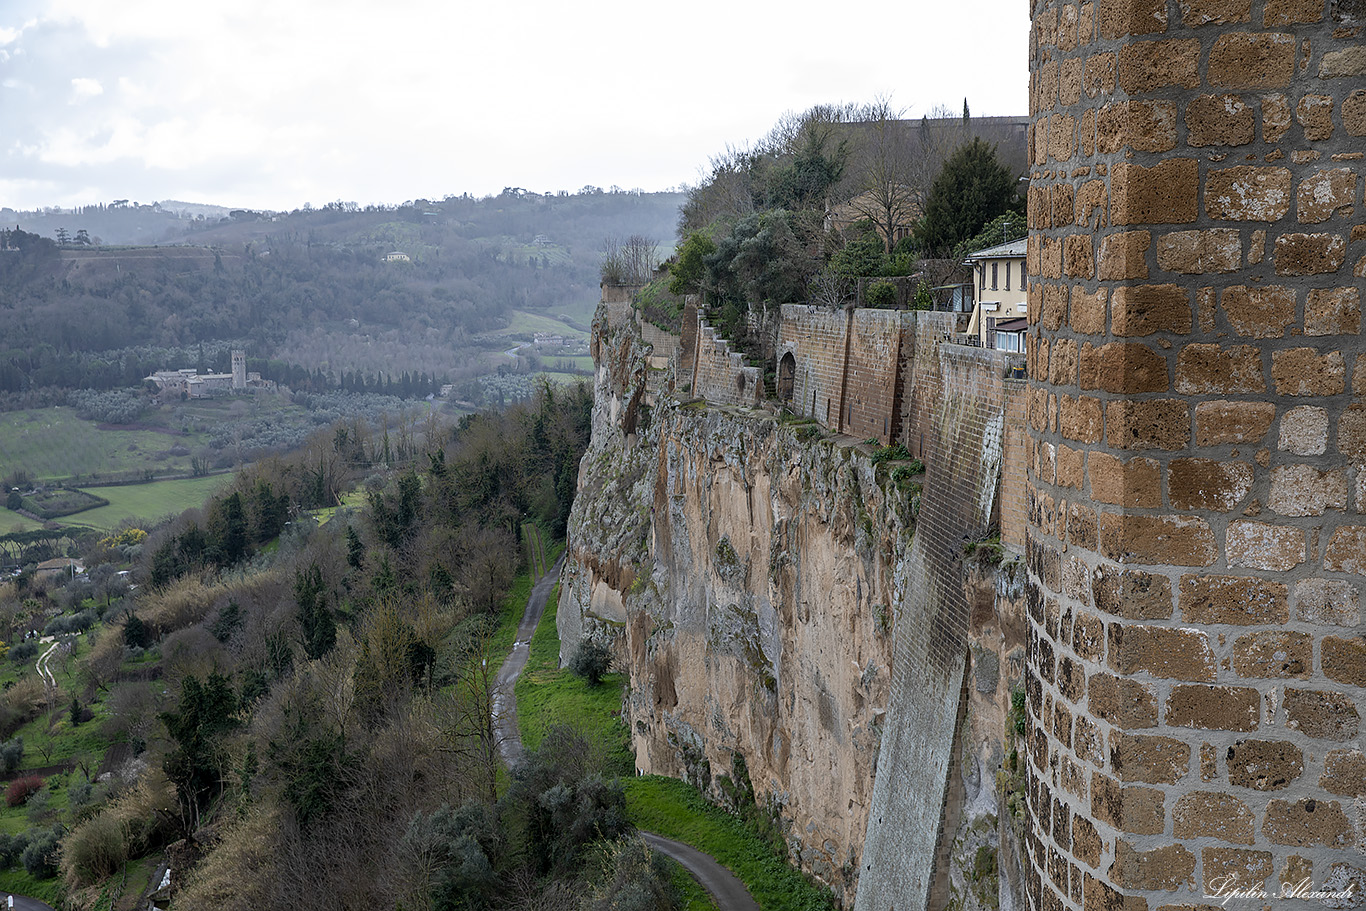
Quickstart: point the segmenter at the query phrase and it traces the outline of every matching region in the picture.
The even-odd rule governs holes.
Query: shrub
[[[52,795],[52,790],[44,788],[31,793],[25,805],[25,813],[30,822],[36,825],[45,823],[53,819],[57,813],[51,805]]]
[[[13,780],[5,791],[5,801],[8,807],[19,806],[27,802],[32,795],[45,787],[45,780],[37,776],[26,776]]]
[[[0,737],[9,737],[20,727],[38,715],[45,696],[44,684],[37,675],[26,675],[8,688],[0,698]]]
[[[9,869],[19,862],[22,854],[29,842],[29,833],[25,832],[11,836],[0,834],[0,868]]]
[[[38,644],[33,640],[24,640],[10,649],[8,654],[11,660],[17,663],[21,663],[35,656],[38,651]]]
[[[26,872],[38,879],[49,878],[57,874],[60,852],[61,825],[48,830],[35,830],[30,833],[29,840],[20,857],[21,862]]]
[[[89,804],[93,797],[94,786],[89,779],[84,779],[68,788],[68,801],[73,810],[77,810]]]
[[[61,861],[62,871],[70,888],[78,888],[108,877],[118,870],[129,855],[120,823],[113,813],[101,813],[88,820],[73,830],[64,842]]]
[[[678,907],[679,898],[671,882],[666,857],[649,850],[639,839],[626,838],[617,841],[600,843],[598,862],[601,869],[600,877],[581,907],[586,911],[651,911]]]
[[[911,455],[903,444],[899,443],[893,445],[883,446],[873,453],[871,460],[875,465],[885,461],[902,461],[911,459]]]
[[[865,290],[865,303],[867,307],[887,309],[895,306],[897,294],[895,285],[890,282],[878,281],[870,284]]]
[[[72,614],[63,614],[55,617],[47,623],[43,630],[43,636],[55,636],[83,632],[91,627],[97,618],[94,610],[85,610]]]
[[[0,766],[6,774],[11,773],[18,769],[24,752],[23,737],[17,737],[0,745]]]
[[[612,655],[608,648],[585,637],[579,644],[569,662],[569,669],[577,675],[584,678],[590,686],[596,686],[610,669],[612,664]]]

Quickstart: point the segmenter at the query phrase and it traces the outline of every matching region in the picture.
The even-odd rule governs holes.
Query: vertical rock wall
[[[1306,906],[1278,896],[1283,888],[1342,889],[1364,890],[1361,800],[1366,784],[1360,725],[1366,670],[1359,601],[1366,564],[1366,359],[1362,358],[1360,290],[1366,267],[1362,211],[1366,8],[1355,0],[1034,0],[1031,40],[1032,180],[1029,192],[1030,243],[1029,660],[1028,894],[1033,908],[1137,911],[1223,902],[1230,888],[1253,890],[1248,907]]]
[[[650,408],[641,394],[651,353],[642,343],[629,309],[605,303],[595,323],[593,349],[597,364],[592,443],[581,464],[558,614],[563,661],[584,636],[611,643],[631,678],[626,713],[641,771],[687,778],[721,800],[740,756],[758,796],[781,819],[795,861],[842,894],[853,895],[890,681],[892,624],[913,528],[908,484],[894,484],[851,439],[837,444],[812,423],[782,424],[769,413],[664,399]]]
[[[855,419],[879,401],[888,427],[916,426],[932,469],[924,484],[870,458],[874,449],[856,437],[832,436],[809,419],[783,422],[767,412],[642,394],[660,353],[643,344],[629,306],[605,302],[595,323],[593,349],[597,363],[593,441],[581,467],[558,617],[564,659],[584,636],[611,643],[631,677],[626,709],[640,770],[687,778],[721,800],[742,763],[761,801],[780,817],[794,859],[849,903],[887,899],[902,907],[907,896],[960,895],[960,908],[1016,907],[1009,897],[1014,829],[999,805],[1006,716],[1024,664],[1019,572],[1006,571],[1008,597],[997,599],[994,570],[965,554],[992,523],[999,474],[1012,453],[1004,432],[1008,402],[1019,386],[1002,354],[947,345],[937,315],[835,313],[829,345],[813,344],[784,319],[777,333],[804,376],[856,387],[881,370],[891,379],[880,388],[855,391]],[[892,418],[900,395],[920,397],[912,418]],[[787,307],[800,326],[820,322],[825,314]]]

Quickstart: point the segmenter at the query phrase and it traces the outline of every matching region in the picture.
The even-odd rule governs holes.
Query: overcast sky
[[[470,0],[228,0],[0,0],[0,206],[19,208],[170,199],[277,210],[330,202],[389,203],[467,192],[483,196],[513,185],[543,193],[592,186],[655,190],[697,182],[710,156],[763,137],[782,114],[822,103],[866,102],[881,94],[916,118],[941,104],[960,112],[965,95],[975,115],[1027,114],[1027,4],[1021,0],[990,0],[968,7],[939,0],[847,5],[700,0],[672,5],[605,0],[584,4],[532,0],[514,5]]]

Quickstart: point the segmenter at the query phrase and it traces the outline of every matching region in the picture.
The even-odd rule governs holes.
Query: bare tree
[[[622,240],[611,234],[604,241],[604,257],[601,269],[602,280],[606,283],[633,284],[644,284],[650,280],[660,260],[657,242],[643,235],[635,234]]]
[[[913,223],[920,215],[929,183],[922,183],[923,175],[917,173],[915,150],[902,117],[903,110],[892,107],[889,99],[881,96],[865,108],[858,165],[854,170],[857,192],[849,203],[857,216],[871,220],[885,240],[887,253],[891,252],[897,241],[909,233]]]
[[[489,660],[490,640],[485,636],[468,658],[455,687],[436,696],[434,721],[438,731],[439,750],[473,766],[473,772],[480,781],[481,798],[491,803],[497,800],[497,773],[500,766],[499,749],[501,739],[494,721],[495,671]]]
[[[815,274],[808,285],[808,291],[812,303],[822,306],[834,308],[841,307],[855,300],[854,289],[850,280],[828,267]]]

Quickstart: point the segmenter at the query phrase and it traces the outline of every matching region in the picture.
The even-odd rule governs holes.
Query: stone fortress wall
[[[1140,911],[1221,904],[1230,886],[1267,893],[1237,900],[1244,907],[1317,907],[1280,896],[1281,889],[1354,890],[1357,896],[1329,907],[1355,906],[1366,891],[1366,761],[1360,729],[1366,670],[1360,604],[1366,553],[1366,366],[1361,337],[1361,287],[1366,270],[1362,197],[1366,125],[1366,6],[1359,0],[1033,0],[1031,36],[1030,333],[1028,344],[1028,815],[1026,882],[1029,905],[1040,911]]]

